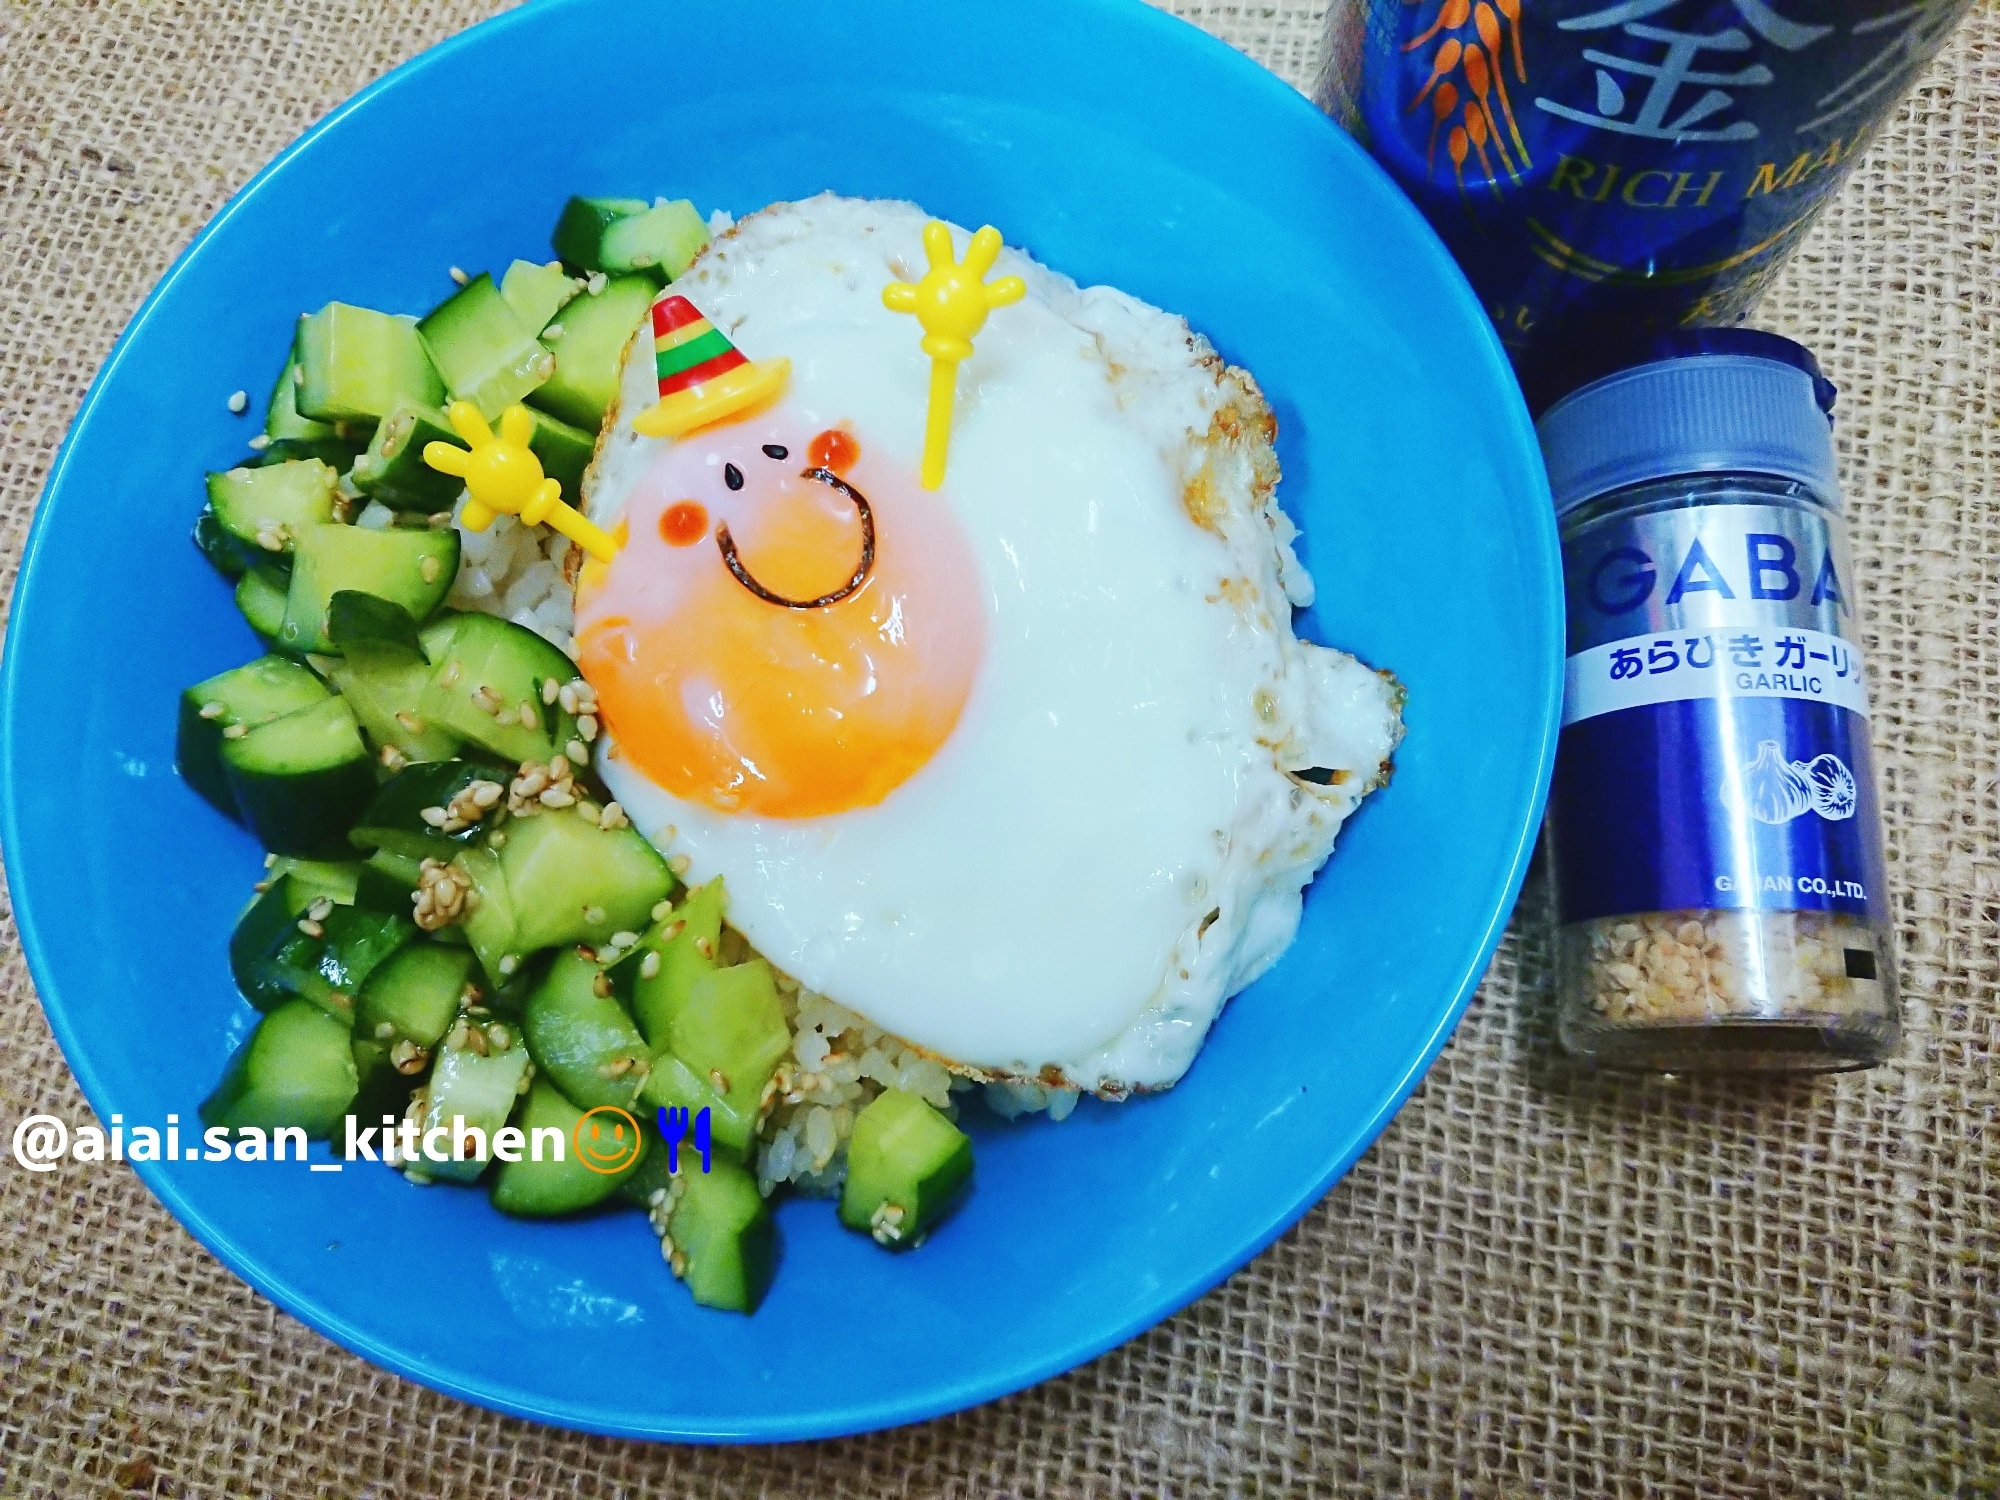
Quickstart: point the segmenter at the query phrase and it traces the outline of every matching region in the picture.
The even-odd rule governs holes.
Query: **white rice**
[[[837,1194],[845,1178],[847,1145],[857,1114],[888,1086],[914,1093],[956,1119],[956,1096],[982,1086],[987,1107],[1005,1119],[1046,1111],[1052,1120],[1065,1120],[1077,1104],[1078,1091],[1026,1083],[976,1083],[952,1075],[946,1068],[848,1010],[779,973],[779,988],[794,1035],[792,1058],[781,1066],[777,1100],[761,1125],[757,1164],[760,1189],[768,1195],[781,1182],[809,1194]],[[453,608],[496,614],[535,632],[574,659],[573,584],[564,577],[571,542],[551,529],[524,527],[511,516],[499,516],[483,531],[471,531],[459,519],[463,495],[453,515],[461,540],[461,567],[446,602]],[[739,934],[729,929],[720,958],[736,963],[755,955]],[[370,524],[373,502],[356,524]]]

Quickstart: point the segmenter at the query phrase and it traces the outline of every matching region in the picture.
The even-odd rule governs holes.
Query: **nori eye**
[[[733,491],[740,491],[745,486],[745,478],[740,469],[732,463],[727,463],[725,467],[725,482],[728,488]]]
[[[785,446],[777,444],[765,444],[761,451],[768,457],[775,460],[785,460],[788,456],[788,450]]]

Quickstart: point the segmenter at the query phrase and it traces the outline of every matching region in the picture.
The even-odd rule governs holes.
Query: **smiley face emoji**
[[[636,1162],[643,1146],[638,1123],[630,1113],[616,1106],[598,1106],[580,1117],[573,1128],[572,1135],[577,1160],[593,1172],[608,1175],[624,1171]]]

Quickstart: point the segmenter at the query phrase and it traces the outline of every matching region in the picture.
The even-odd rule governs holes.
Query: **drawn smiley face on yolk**
[[[757,417],[692,436],[668,449],[635,487],[627,505],[629,543],[579,603],[578,656],[623,759],[673,795],[727,812],[803,819],[874,805],[924,766],[956,727],[985,648],[984,592],[977,564],[946,500],[844,429],[809,425],[782,405]]]

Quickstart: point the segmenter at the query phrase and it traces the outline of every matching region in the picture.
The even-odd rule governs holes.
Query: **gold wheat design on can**
[[[1501,198],[1493,156],[1516,185],[1532,162],[1516,122],[1505,77],[1509,59],[1519,84],[1527,82],[1520,36],[1521,0],[1444,0],[1429,27],[1402,47],[1407,54],[1434,42],[1429,78],[1405,111],[1412,113],[1429,101],[1432,121],[1427,150],[1427,171],[1434,171],[1436,149],[1442,135],[1462,194],[1466,192],[1465,171],[1468,158],[1476,154],[1489,191]],[[1420,6],[1425,0],[1404,0]]]

